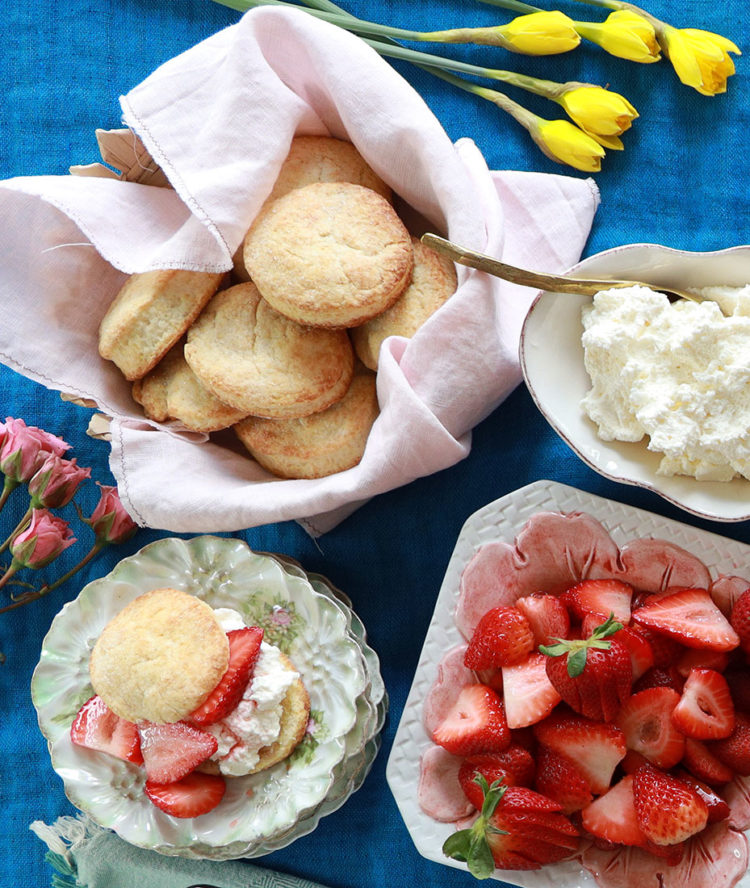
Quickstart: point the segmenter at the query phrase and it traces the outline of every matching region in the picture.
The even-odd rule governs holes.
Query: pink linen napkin
[[[116,180],[69,176],[20,178],[0,182],[0,207],[16,223],[0,232],[0,288],[7,321],[0,330],[0,361],[52,389],[93,400],[112,419],[111,464],[124,504],[139,524],[177,532],[220,532],[296,518],[314,535],[328,531],[369,497],[452,465],[468,455],[472,427],[490,413],[520,381],[518,346],[521,324],[535,293],[461,267],[457,292],[410,341],[394,336],[382,346],[377,385],[381,410],[359,466],[319,480],[276,480],[234,446],[144,419],[118,369],[97,356],[98,322],[129,272],[178,267],[206,271],[225,270],[271,186],[294,134],[327,134],[351,140],[372,166],[429,227],[459,243],[519,265],[556,273],[570,267],[580,257],[599,199],[593,181],[541,174],[490,171],[472,140],[462,138],[454,145],[418,94],[377,53],[353,35],[296,10],[261,8],[168,62],[120,100],[124,119],[168,177],[174,190]]]

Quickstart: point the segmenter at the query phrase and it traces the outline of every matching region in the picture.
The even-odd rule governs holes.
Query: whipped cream
[[[217,738],[218,747],[212,758],[218,762],[220,771],[227,776],[244,776],[258,764],[260,750],[274,742],[279,736],[283,701],[289,688],[299,676],[297,672],[288,668],[282,660],[282,652],[275,646],[262,641],[251,679],[239,704],[226,718],[204,728]],[[224,631],[243,628],[245,623],[237,612],[227,608],[220,608],[213,611]]]
[[[750,479],[750,286],[743,288],[707,288],[699,292],[720,300],[731,316],[725,317],[716,303],[670,302],[665,295],[640,287],[607,290],[598,293],[582,312],[585,365],[593,386],[581,402],[581,407],[597,426],[600,439],[637,442],[648,436],[648,449],[663,455],[658,471],[661,475],[688,475],[700,480],[728,481],[739,475]]]

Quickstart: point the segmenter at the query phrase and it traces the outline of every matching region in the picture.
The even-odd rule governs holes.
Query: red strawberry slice
[[[681,764],[697,779],[711,786],[721,786],[732,780],[734,776],[734,771],[715,756],[708,746],[700,741],[687,737],[685,741],[685,752]]]
[[[672,720],[672,714],[680,699],[680,695],[669,687],[656,687],[644,690],[632,695],[622,708],[614,722],[623,732],[628,749],[634,750],[642,755],[650,762],[663,768],[671,768],[683,758],[686,737],[676,728]]]
[[[674,667],[669,668],[661,667],[653,667],[645,672],[638,681],[633,684],[633,693],[653,687],[669,687],[681,694],[684,684],[684,680]]]
[[[218,684],[203,703],[189,717],[190,722],[201,726],[215,723],[225,717],[237,707],[247,687],[260,651],[260,647],[263,637],[263,629],[259,627],[248,627],[229,631],[227,635],[229,643],[229,663],[226,671]]]
[[[561,805],[563,813],[568,815],[590,804],[593,798],[590,785],[578,767],[573,761],[549,748],[543,746],[538,750],[536,765],[536,790]]]
[[[587,613],[599,615],[604,620],[612,613],[617,621],[625,625],[629,623],[631,616],[631,605],[633,590],[631,586],[619,580],[613,579],[588,579],[580,582],[563,593],[561,597],[562,602],[575,617],[582,620]]]
[[[735,726],[733,732],[728,737],[708,743],[709,750],[723,763],[741,776],[750,776],[750,717],[744,713],[735,712]]]
[[[683,678],[687,678],[693,668],[698,668],[712,669],[718,672],[724,672],[730,662],[730,656],[729,652],[691,648],[687,648],[678,659],[676,665],[676,670]]]
[[[481,670],[515,664],[525,659],[534,647],[534,638],[532,630],[525,616],[516,607],[495,607],[486,612],[480,620],[473,633],[464,658],[464,665],[469,669]]]
[[[467,757],[462,763],[458,772],[458,780],[466,796],[477,809],[481,809],[484,793],[475,778],[477,774],[481,774],[489,785],[498,780],[507,786],[523,785],[530,786],[535,777],[535,765],[533,757],[529,751],[520,746],[513,745],[503,752],[479,754]]]
[[[216,738],[209,733],[184,722],[162,724],[143,722],[138,727],[144,764],[148,781],[157,784],[165,784],[177,782],[216,752],[218,745]]]
[[[740,645],[742,649],[746,654],[750,654],[750,588],[741,594],[735,603],[731,611],[730,618],[730,623],[740,640]]]
[[[708,807],[698,794],[684,782],[650,765],[645,765],[636,771],[633,777],[634,800],[638,824],[649,840],[658,845],[670,845],[679,843],[704,829],[708,821]]]
[[[726,819],[730,813],[730,808],[726,801],[709,786],[697,779],[691,774],[681,769],[674,773],[674,776],[688,785],[697,793],[707,806],[708,812],[708,822],[711,823]]]
[[[467,685],[461,690],[455,703],[444,720],[440,723],[433,733],[433,741],[455,755],[465,756],[485,752],[503,752],[510,744],[510,734],[502,702],[495,692],[482,684]]]
[[[640,633],[627,626],[623,626],[619,631],[613,634],[611,638],[621,644],[627,649],[631,659],[631,669],[634,682],[648,670],[654,666],[654,655],[650,644],[646,638]],[[581,628],[583,637],[588,637],[602,621],[600,616],[595,614],[587,614],[582,621]]]
[[[570,627],[570,619],[566,608],[557,596],[544,593],[534,593],[518,599],[514,604],[517,608],[526,618],[533,632],[535,648],[542,644],[549,644],[554,639],[567,637]]]
[[[582,826],[585,831],[598,838],[617,844],[633,846],[644,846],[648,840],[638,823],[635,806],[633,786],[634,779],[632,775],[628,775],[582,810]]]
[[[593,793],[599,795],[609,788],[614,770],[626,753],[625,737],[622,731],[613,724],[592,721],[563,710],[558,710],[546,719],[534,726],[534,732],[539,743],[572,760],[578,767],[589,784]]]
[[[670,669],[679,659],[685,649],[680,643],[659,632],[654,631],[648,627],[632,620],[629,628],[634,632],[644,637],[651,647],[655,668]]]
[[[699,740],[716,739],[730,736],[734,728],[735,712],[728,684],[721,673],[711,669],[693,669],[686,680],[680,700],[672,713],[673,724],[685,735]]]
[[[188,774],[178,781],[165,784],[147,781],[145,785],[145,793],[154,805],[169,815],[180,818],[193,818],[207,813],[215,808],[221,801],[225,793],[226,786],[223,776],[193,772]]]
[[[740,644],[738,635],[713,601],[706,589],[685,589],[663,597],[636,610],[632,618],[639,624],[662,633],[688,647],[724,651],[732,650]]]
[[[549,715],[562,698],[550,682],[546,670],[546,656],[538,651],[529,655],[525,661],[517,665],[502,667],[503,689],[506,718],[511,729],[526,727],[537,723]]]
[[[80,746],[99,751],[136,764],[143,763],[137,726],[115,714],[98,695],[93,695],[79,710],[71,726],[70,736],[73,743]]]

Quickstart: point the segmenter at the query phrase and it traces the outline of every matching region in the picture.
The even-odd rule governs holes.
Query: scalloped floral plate
[[[601,522],[618,546],[636,538],[651,536],[670,541],[694,554],[711,570],[712,575],[737,573],[737,565],[750,562],[750,546],[638,509],[592,495],[552,481],[538,481],[492,502],[471,516],[463,526],[448,565],[387,765],[386,777],[407,828],[419,853],[428,859],[449,866],[466,870],[466,864],[445,857],[441,851],[443,843],[455,830],[452,824],[438,823],[423,812],[417,801],[420,757],[433,744],[422,724],[422,711],[425,697],[435,681],[439,662],[447,650],[463,641],[454,621],[454,613],[463,569],[480,545],[496,540],[512,542],[528,520],[539,511],[585,512]],[[568,861],[526,873],[495,870],[491,878],[524,888],[596,888],[595,878],[576,861]],[[750,873],[737,882],[737,888],[750,888]]]
[[[89,584],[54,618],[32,680],[32,696],[42,731],[48,741],[53,767],[62,778],[68,799],[100,825],[111,829],[130,843],[168,855],[220,859],[249,856],[294,830],[295,825],[313,817],[343,774],[349,775],[352,744],[360,751],[367,744],[364,736],[353,744],[349,734],[357,732],[363,706],[360,700],[371,683],[362,646],[351,630],[351,617],[333,596],[316,591],[304,575],[290,574],[271,556],[256,554],[242,541],[202,535],[191,540],[161,539],[120,562],[110,574]],[[176,587],[202,598],[214,607],[233,607],[251,624],[263,625],[267,638],[289,655],[302,676],[311,699],[311,729],[288,760],[262,773],[230,780],[223,802],[213,811],[199,818],[179,821],[154,808],[143,793],[143,769],[76,746],[69,739],[69,727],[78,708],[93,692],[88,677],[89,654],[104,625],[131,600],[146,591],[164,586]]]

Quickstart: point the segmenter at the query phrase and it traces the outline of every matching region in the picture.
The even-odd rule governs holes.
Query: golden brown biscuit
[[[143,406],[145,416],[157,422],[164,422],[170,419],[177,419],[189,430],[208,433],[230,427],[245,417],[247,413],[225,404],[204,386],[190,368],[184,358],[184,343],[179,341],[164,357],[155,368],[142,379],[134,381],[132,390],[133,398]]]
[[[99,353],[103,358],[113,361],[128,380],[141,378],[152,369],[185,332],[220,285],[223,275],[181,270],[160,270],[131,275],[110,306],[100,324],[99,337]]]
[[[297,324],[275,311],[260,295],[253,283],[237,285],[217,294],[189,331],[184,353],[187,362],[200,381],[222,401],[247,413],[265,417],[284,418],[303,416],[326,408],[344,396],[351,380],[354,362],[351,344],[345,331],[314,329]]]
[[[253,281],[269,304],[283,314],[302,324],[326,327],[352,327],[364,322],[388,308],[404,290],[412,276],[413,252],[409,233],[387,200],[370,189],[352,183],[318,183],[299,188],[276,200],[246,236],[244,251],[245,265]]]
[[[194,596],[175,589],[165,588],[150,591],[132,601],[106,625],[95,645],[90,660],[90,675],[94,690],[115,713],[130,721],[175,722],[187,716],[204,702],[226,671],[229,659],[229,646],[227,637],[209,605]]]
[[[414,255],[414,265],[411,282],[404,292],[392,306],[376,317],[350,332],[357,356],[372,371],[377,369],[380,346],[386,337],[396,335],[411,338],[421,326],[457,289],[457,279],[455,265],[451,260],[422,244],[418,238],[411,238]]]
[[[310,715],[310,703],[309,696],[301,678],[297,678],[289,688],[282,704],[282,711],[279,736],[274,743],[262,748],[259,752],[259,759],[256,765],[249,773],[255,773],[267,769],[288,757],[304,737]],[[287,669],[296,670],[293,664],[286,656],[282,655],[282,661]]]
[[[318,478],[351,468],[361,460],[370,430],[378,414],[378,404],[374,374],[360,365],[344,398],[326,410],[304,418],[285,420],[262,419],[257,417],[249,417],[234,427],[239,439],[260,465],[279,477],[292,478]]]

